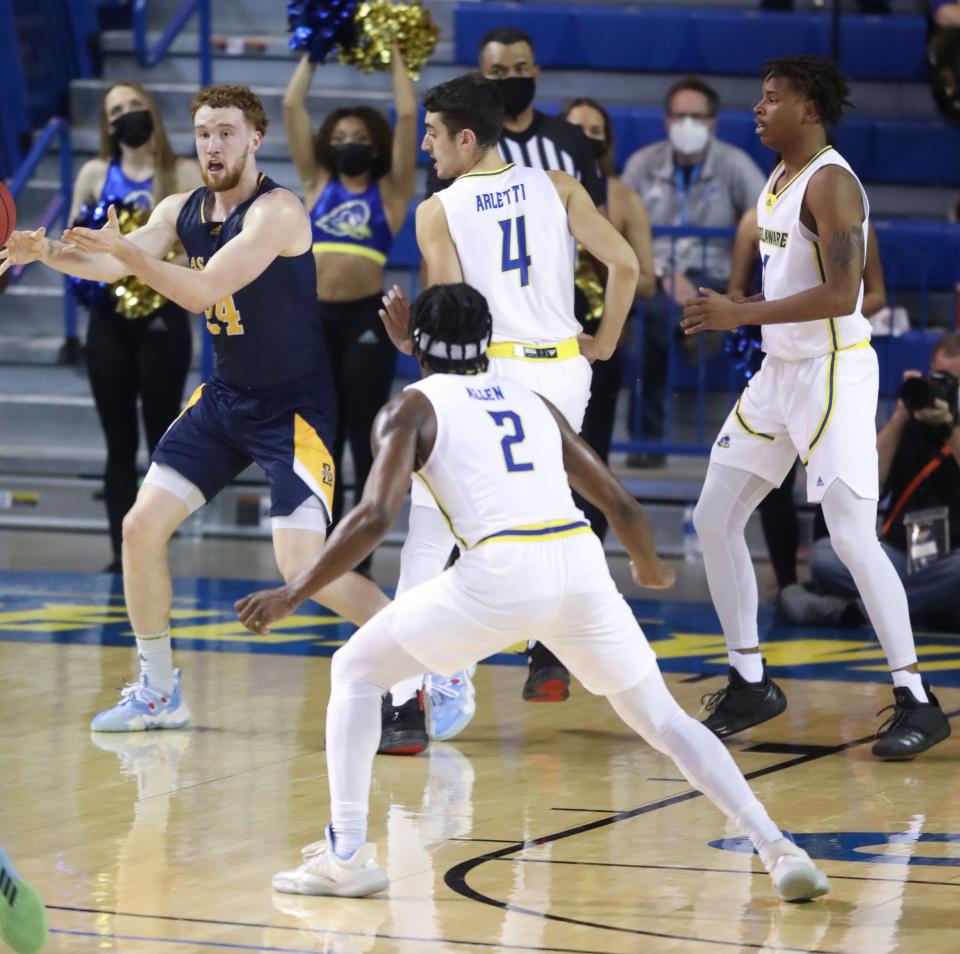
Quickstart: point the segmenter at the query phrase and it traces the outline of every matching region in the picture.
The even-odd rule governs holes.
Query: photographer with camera
[[[929,373],[907,372],[894,413],[877,435],[880,484],[890,501],[880,534],[881,543],[904,584],[912,622],[936,629],[960,629],[960,412],[957,383],[960,378],[960,333],[948,333],[938,340],[932,350]],[[785,589],[782,605],[791,622],[802,624],[827,623],[856,626],[867,620],[852,577],[834,551],[828,536],[815,542],[810,552],[810,574],[819,594],[795,585]]]

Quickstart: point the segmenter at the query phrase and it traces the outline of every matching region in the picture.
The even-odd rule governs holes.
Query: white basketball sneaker
[[[471,677],[475,671],[475,666],[470,669],[461,670],[448,677],[437,674],[428,674],[426,681],[426,689],[430,701],[428,730],[431,739],[437,741],[446,741],[458,736],[474,717],[476,710],[475,692]]]
[[[831,887],[828,878],[813,862],[804,850],[785,837],[761,846],[758,852],[766,869],[770,874],[777,892],[782,900],[794,902],[811,900],[829,892]]]
[[[303,863],[295,869],[279,872],[271,879],[274,890],[291,894],[316,895],[346,897],[363,897],[383,890],[389,885],[389,879],[377,864],[375,846],[369,842],[363,845],[348,859],[341,859],[334,853],[332,825],[327,824],[324,840],[313,843],[302,849]]]
[[[115,706],[96,715],[91,724],[91,730],[99,732],[127,732],[154,729],[177,729],[185,727],[190,721],[189,710],[181,695],[181,673],[179,669],[174,669],[174,687],[168,692],[163,692],[150,685],[148,677],[142,673],[138,682],[127,686],[122,690],[120,702]]]

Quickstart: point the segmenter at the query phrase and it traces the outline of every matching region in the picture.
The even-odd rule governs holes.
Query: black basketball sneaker
[[[701,701],[709,716],[703,721],[704,725],[722,739],[774,718],[784,712],[787,706],[787,700],[779,686],[770,678],[763,659],[763,679],[757,683],[747,682],[734,667],[728,667],[728,685],[716,692],[704,696]]]
[[[393,706],[391,693],[387,693],[382,702],[381,713],[381,737],[378,754],[411,755],[418,754],[426,749],[429,744],[422,691],[418,690],[415,696],[399,706]]]
[[[529,672],[522,691],[522,699],[531,702],[563,702],[569,697],[569,672],[550,650],[537,641],[528,651]]]
[[[891,709],[895,710],[877,732],[877,740],[872,749],[873,756],[889,760],[909,759],[931,748],[951,735],[951,727],[928,683],[924,680],[923,685],[929,699],[929,703],[919,703],[908,687],[894,687],[895,704],[881,709],[878,715]]]

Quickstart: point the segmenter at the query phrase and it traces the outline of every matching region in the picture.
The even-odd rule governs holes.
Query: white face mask
[[[705,150],[710,138],[710,132],[706,123],[688,116],[669,124],[669,139],[674,149],[680,154],[686,156],[695,155]]]

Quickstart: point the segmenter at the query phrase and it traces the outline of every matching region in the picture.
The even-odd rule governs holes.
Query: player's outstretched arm
[[[340,521],[316,562],[288,585],[251,594],[235,604],[241,623],[252,632],[265,633],[270,624],[290,614],[302,603],[356,566],[380,544],[394,522],[408,493],[411,476],[417,463],[418,445],[425,430],[435,433],[435,416],[429,401],[416,391],[405,391],[385,405],[374,422],[372,440],[374,459],[360,502]]]
[[[570,232],[585,248],[607,268],[607,279],[604,301],[604,310],[595,336],[581,336],[581,352],[591,360],[606,360],[612,356],[618,344],[624,323],[635,298],[640,272],[637,257],[627,241],[597,209],[587,192],[575,179],[563,172],[548,172],[567,211]]]
[[[112,252],[117,241],[121,239],[140,250],[143,255],[161,259],[177,241],[175,222],[186,196],[177,194],[162,200],[153,211],[147,223],[126,237],[121,237],[115,211],[101,230],[70,228],[63,233],[63,241],[47,238],[44,228],[30,232],[14,232],[10,237],[6,249],[0,250],[0,276],[11,266],[39,261],[55,270],[84,279],[112,283],[130,274],[132,270]]]
[[[437,197],[433,196],[425,200],[416,209],[416,233],[418,246],[427,270],[426,287],[439,284],[463,283],[463,273],[456,247],[450,234],[443,205]]]
[[[556,420],[561,432],[564,464],[572,488],[605,514],[612,529],[631,557],[631,570],[638,585],[651,588],[668,588],[673,585],[675,574],[672,568],[662,562],[656,552],[652,531],[643,509],[616,479],[596,453],[572,429],[561,413],[547,400],[543,399]]]
[[[865,214],[860,189],[854,177],[840,166],[830,165],[817,170],[808,183],[803,204],[813,218],[824,271],[824,281],[818,286],[779,300],[737,303],[709,289],[701,288],[702,298],[692,299],[685,307],[681,326],[687,335],[709,330],[729,330],[743,324],[774,324],[804,322],[848,315],[855,309],[863,274],[865,255],[863,224]]]
[[[301,254],[310,248],[311,236],[309,219],[301,203],[288,190],[276,190],[256,200],[250,207],[245,217],[242,231],[211,257],[201,272],[161,261],[149,255],[136,243],[121,236],[117,237],[111,252],[129,271],[165,297],[175,302],[191,312],[200,313],[255,280],[277,256]]]

